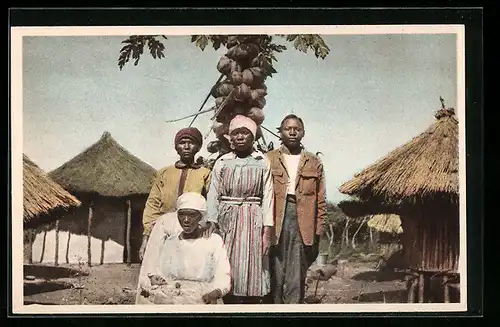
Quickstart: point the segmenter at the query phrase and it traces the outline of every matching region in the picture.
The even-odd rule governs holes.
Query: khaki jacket
[[[150,193],[146,202],[143,217],[143,235],[149,235],[156,220],[162,215],[171,211],[175,211],[177,198],[177,194],[181,175],[182,167],[179,162],[174,165],[166,167],[158,171],[157,176],[152,186]],[[201,194],[206,197],[210,183],[210,170],[204,167],[198,165],[194,165],[188,168],[187,178],[184,185],[183,192],[196,192]]]
[[[311,153],[302,150],[301,157],[299,163],[295,188],[298,224],[302,239],[305,245],[313,245],[315,235],[321,235],[323,232],[323,228],[327,213],[326,206],[326,195],[323,165],[318,157]],[[275,199],[274,204],[275,233],[274,244],[278,243],[281,232],[281,228],[284,217],[289,177],[285,163],[283,153],[289,153],[285,146],[281,148],[268,152],[267,156],[270,162],[273,179]]]

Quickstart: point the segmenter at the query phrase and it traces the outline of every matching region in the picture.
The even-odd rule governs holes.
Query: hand
[[[201,226],[201,228],[203,235],[204,238],[210,238],[210,237],[212,233],[216,233],[219,234],[217,225],[215,223],[211,222],[207,222],[204,226]]]
[[[213,232],[214,231],[214,227],[212,222],[206,222],[200,226],[200,231],[201,231],[204,238],[210,238],[210,236]]]
[[[148,238],[150,238],[146,235],[144,235],[143,238],[141,246],[139,250],[139,256],[141,263],[144,257],[145,251],[147,246]]]
[[[264,226],[263,231],[263,255],[265,256],[269,254],[269,251],[271,243],[271,227],[267,226]]]
[[[202,298],[203,302],[206,304],[216,304],[218,299],[222,297],[222,292],[218,289],[217,289],[203,295]]]
[[[157,275],[153,275],[149,276],[151,283],[152,286],[157,285],[162,286],[160,285],[165,285],[167,284],[166,280],[162,277]]]
[[[319,254],[319,250],[320,236],[316,234],[315,234],[314,238],[313,247],[313,255],[315,261],[316,259]]]

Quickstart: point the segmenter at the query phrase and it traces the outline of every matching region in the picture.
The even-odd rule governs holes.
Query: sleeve
[[[217,223],[218,221],[219,194],[220,190],[220,182],[221,162],[220,158],[215,164],[211,173],[209,188],[207,196],[207,215],[206,220],[209,222]]]
[[[324,169],[322,164],[319,164],[318,169],[319,182],[318,186],[317,199],[317,218],[316,235],[322,235],[324,227],[325,222],[327,217],[326,196],[326,189],[325,184]]]
[[[228,257],[227,252],[221,237],[217,234],[213,234],[210,239],[213,242],[215,270],[214,278],[212,284],[214,290],[219,289],[224,297],[229,292],[231,285],[231,276],[230,263]]]
[[[211,172],[212,171],[208,170],[204,177],[204,186],[202,191],[202,195],[206,198],[207,198],[207,194],[210,186],[211,178]]]
[[[273,183],[270,164],[268,159],[265,157],[266,167],[263,178],[263,197],[262,202],[263,224],[265,226],[274,226],[274,219],[273,214],[274,210],[274,198]]]
[[[149,195],[146,202],[145,207],[143,214],[143,235],[147,235],[149,236],[153,227],[154,223],[159,217],[162,213],[160,209],[162,204],[161,195],[161,183],[162,175],[163,174],[159,173],[156,178],[153,184]]]
[[[148,275],[152,274],[161,275],[157,265],[158,259],[160,252],[162,243],[165,236],[165,230],[163,225],[163,221],[158,222],[160,223],[155,223],[150,234],[141,266],[141,269],[139,279],[139,283],[142,288],[149,289],[151,286],[151,282]]]

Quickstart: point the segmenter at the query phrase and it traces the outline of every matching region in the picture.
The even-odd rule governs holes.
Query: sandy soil
[[[381,273],[375,270],[375,263],[352,263],[348,262],[337,267],[337,273],[331,277],[328,281],[319,281],[317,289],[316,297],[322,299],[322,303],[405,303],[407,299],[406,286],[404,279],[404,275],[396,273]],[[316,280],[308,278],[307,283],[308,287],[306,295],[314,295]],[[310,270],[313,271],[319,267],[313,265]]]
[[[92,267],[73,265],[61,265],[57,267],[37,264],[25,266],[25,276],[35,276],[34,280],[25,280],[25,304],[132,304],[135,300],[135,291],[140,265],[135,263],[129,267],[125,264],[113,264],[97,265]],[[394,275],[388,276],[376,272],[374,263],[354,263],[348,262],[339,266],[336,274],[327,281],[319,281],[316,297],[322,298],[322,303],[363,303],[406,302],[405,284],[402,280],[403,276]],[[308,280],[308,286],[307,295],[314,295],[316,280]],[[314,271],[317,267],[313,266],[310,271]]]
[[[36,294],[27,295],[33,287],[25,286],[25,304],[35,303],[42,304],[132,304],[135,302],[135,290],[140,267],[140,264],[134,264],[129,267],[125,264],[108,264],[89,267],[83,267],[82,272],[89,275],[71,276],[64,276],[53,280],[49,274],[32,274],[35,275],[46,275],[50,280],[45,280],[38,278],[31,283],[39,281],[46,285],[45,289],[37,290],[32,291]],[[60,266],[60,270],[69,268],[78,269],[78,265],[69,266]]]

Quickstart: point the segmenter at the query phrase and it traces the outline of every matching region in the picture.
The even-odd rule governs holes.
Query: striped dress
[[[246,158],[239,158],[233,153],[229,153],[219,158],[213,168],[210,187],[207,198],[207,220],[219,224],[230,261],[232,282],[230,294],[237,296],[264,296],[270,292],[269,258],[263,254],[263,226],[273,226],[273,191],[270,165],[264,155],[259,152],[255,152]]]

